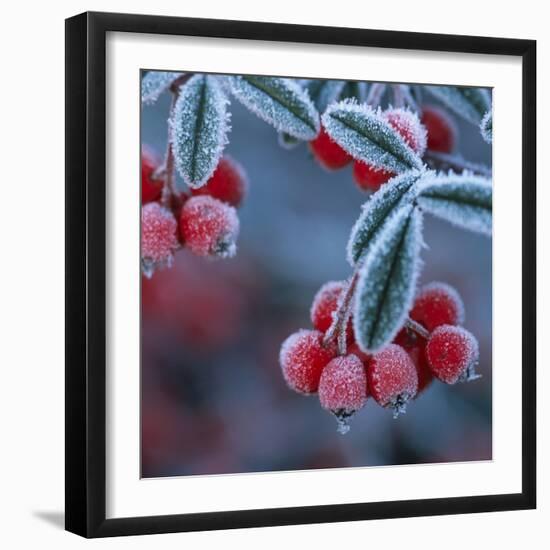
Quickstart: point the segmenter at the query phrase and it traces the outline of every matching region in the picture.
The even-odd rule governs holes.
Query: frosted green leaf
[[[365,352],[375,352],[391,342],[401,328],[413,304],[416,285],[420,269],[420,251],[422,244],[422,213],[410,203],[398,209],[387,222],[370,249],[360,270],[355,297],[353,317],[354,334],[359,347]]]
[[[366,105],[361,105],[351,100],[345,100],[341,102],[332,104],[326,111],[322,117],[323,126],[331,137],[335,141],[354,158],[368,163],[378,168],[382,168],[392,172],[399,173],[412,169],[421,169],[422,163],[420,158],[405,142],[398,132],[376,111]]]
[[[459,227],[490,236],[492,232],[492,187],[489,179],[466,172],[460,175],[452,174],[427,177],[419,185],[419,194],[417,201],[422,210],[426,211]]]
[[[297,82],[290,79],[264,76],[232,76],[227,78],[233,95],[250,110],[259,117],[274,126],[278,131],[286,133],[296,138],[304,140],[311,140],[316,137],[320,129],[319,115],[307,92]]]
[[[480,123],[480,131],[483,138],[488,144],[492,143],[493,134],[492,121],[492,111],[487,111],[482,119]]]
[[[361,213],[352,229],[347,247],[347,260],[353,266],[366,254],[371,244],[394,210],[415,200],[417,192],[417,183],[422,174],[418,171],[410,171],[393,178],[383,186],[363,205]]]
[[[149,71],[142,79],[141,84],[141,102],[148,105],[155,103],[162,93],[168,89],[173,82],[184,73],[176,72]]]
[[[457,114],[461,116],[468,121],[476,125],[479,125],[483,116],[491,106],[491,101],[489,91],[482,88],[466,87],[444,86],[424,86],[429,91],[443,103]]]
[[[217,165],[227,141],[227,134],[229,130],[229,115],[227,111],[228,101],[216,77],[197,74],[182,86],[170,120],[170,134],[174,155],[176,168],[187,185],[192,188],[198,188],[204,185],[213,173]]]

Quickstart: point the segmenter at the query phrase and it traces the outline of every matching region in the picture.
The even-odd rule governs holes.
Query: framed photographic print
[[[66,20],[66,329],[66,529],[82,536],[95,537],[535,508],[535,71],[535,41],[86,12]]]

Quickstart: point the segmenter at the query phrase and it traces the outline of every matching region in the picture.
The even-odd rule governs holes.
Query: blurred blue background
[[[313,159],[304,143],[290,152],[279,147],[275,130],[232,100],[232,129],[226,151],[244,166],[250,181],[249,193],[239,213],[241,225],[237,256],[231,260],[210,262],[179,250],[174,268],[159,272],[142,283],[142,475],[146,477],[462,461],[491,459],[492,447],[491,345],[492,309],[492,240],[454,227],[426,215],[424,236],[428,249],[423,251],[424,267],[420,284],[438,279],[457,287],[466,305],[466,327],[480,339],[480,381],[448,387],[436,381],[396,420],[371,399],[352,421],[350,433],[338,435],[334,418],[321,408],[316,397],[303,397],[286,388],[278,362],[280,343],[294,330],[310,327],[309,310],[314,294],[325,281],[347,278],[351,270],[345,259],[345,246],[352,226],[367,195],[354,185],[350,167],[328,174]],[[162,155],[166,144],[166,124],[170,99],[166,93],[155,105],[142,108],[142,140]],[[491,148],[481,138],[477,128],[454,117],[460,131],[458,151],[469,161],[491,163]],[[426,102],[437,104],[436,99],[425,97]]]

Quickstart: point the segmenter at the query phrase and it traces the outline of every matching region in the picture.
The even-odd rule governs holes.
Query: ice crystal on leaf
[[[478,126],[484,114],[490,109],[491,102],[488,90],[480,88],[445,86],[425,86],[429,91],[450,109],[468,121]]]
[[[492,121],[492,111],[487,111],[482,119],[480,123],[480,131],[483,138],[488,144],[492,143],[493,134]]]
[[[354,158],[374,166],[396,173],[400,173],[412,169],[419,169],[423,166],[421,159],[406,143],[397,131],[385,120],[380,112],[374,110],[366,105],[360,105],[351,99],[330,105],[322,117],[323,126],[332,138],[337,143]]]
[[[492,185],[489,179],[465,172],[459,176],[453,173],[445,175],[430,176],[423,179],[419,186],[418,203],[422,209],[459,227],[490,236],[492,232]]]
[[[393,211],[400,205],[412,202],[416,196],[416,185],[422,173],[418,171],[409,171],[392,179],[377,192],[363,205],[361,214],[352,228],[347,248],[347,257],[350,264],[355,265],[363,255],[367,252],[368,248]]]
[[[353,316],[354,333],[360,349],[365,352],[375,352],[391,342],[401,328],[407,315],[413,304],[417,280],[420,268],[420,251],[422,244],[422,214],[417,208],[410,204],[400,207],[387,221],[370,248],[359,273],[359,279],[356,292]]]
[[[182,87],[171,118],[170,132],[176,167],[179,173],[187,185],[192,188],[198,188],[204,185],[213,173],[217,165],[227,141],[227,133],[229,129],[229,115],[227,111],[228,101],[216,77],[203,75],[195,75]]]
[[[162,93],[168,89],[173,82],[184,73],[172,72],[150,71],[142,78],[141,85],[141,97],[142,103],[149,105],[155,103]]]
[[[231,76],[226,77],[233,95],[251,111],[262,119],[275,127],[278,131],[286,133],[296,138],[304,140],[311,140],[316,137],[320,129],[319,115],[307,92],[294,80],[283,78],[263,76]]]

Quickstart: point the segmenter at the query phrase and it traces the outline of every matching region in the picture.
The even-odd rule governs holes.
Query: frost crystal
[[[229,115],[227,111],[228,101],[216,77],[198,74],[194,76],[182,87],[170,121],[170,132],[174,155],[176,168],[187,185],[192,188],[198,188],[203,186],[214,172],[227,141],[227,133],[229,129]]]
[[[418,203],[423,210],[462,228],[490,236],[492,232],[492,189],[491,180],[465,172],[460,175],[453,174],[432,176],[425,177],[419,184],[419,190]]]
[[[395,173],[399,173],[412,169],[419,169],[423,166],[420,157],[411,149],[400,135],[382,116],[380,112],[375,111],[366,105],[360,105],[350,99],[330,105],[322,117],[322,123],[329,135],[346,151],[356,159],[372,165],[377,168],[382,168]]]
[[[429,91],[443,103],[457,114],[475,125],[479,125],[482,118],[491,105],[490,95],[487,89],[465,87],[443,86],[425,86]]]
[[[483,138],[488,144],[492,143],[493,134],[492,121],[492,111],[487,111],[482,119],[480,123],[480,131]]]
[[[171,84],[184,73],[172,72],[150,71],[142,78],[141,85],[141,99],[143,103],[149,105],[155,103],[161,94],[168,89]]]
[[[259,117],[275,127],[278,131],[287,133],[296,138],[304,140],[311,140],[316,137],[320,129],[319,115],[307,92],[296,81],[284,78],[261,76],[229,76],[228,79],[233,95],[250,110]]]
[[[408,313],[412,306],[420,267],[420,251],[422,244],[422,216],[420,211],[412,205],[406,205],[397,210],[385,224],[383,229],[376,238],[369,250],[360,272],[355,298],[353,322],[356,341],[363,352],[377,351],[390,342],[401,328]]]
[[[392,179],[377,192],[363,205],[361,214],[352,229],[347,247],[347,260],[353,267],[366,252],[369,246],[394,209],[413,200],[416,196],[416,183],[423,173],[416,171],[409,171]]]

